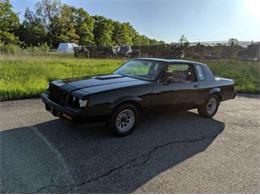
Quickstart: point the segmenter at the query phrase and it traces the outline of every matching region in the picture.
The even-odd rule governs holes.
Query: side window
[[[168,66],[167,74],[168,73],[169,75],[170,73],[172,77],[185,80],[186,78],[186,73],[189,67],[189,65],[183,64],[172,64]]]
[[[169,64],[163,76],[162,81],[166,81],[169,77],[174,82],[195,82],[196,80],[196,73],[195,73],[193,65],[187,64]]]
[[[189,67],[189,65],[183,64],[176,65],[172,64],[171,63],[168,67],[167,73],[168,72],[173,72],[171,73],[176,72],[185,73],[185,71],[187,71]]]
[[[205,80],[205,76],[203,71],[200,65],[196,65],[197,73],[198,71],[198,76],[199,80]]]

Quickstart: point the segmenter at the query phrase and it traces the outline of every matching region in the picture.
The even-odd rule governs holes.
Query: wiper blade
[[[133,78],[144,80],[153,81],[154,79],[143,77],[130,75],[122,74],[120,74],[120,75],[128,77]]]

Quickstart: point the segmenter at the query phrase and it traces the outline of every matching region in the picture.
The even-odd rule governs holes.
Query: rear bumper
[[[236,91],[233,96],[233,99],[236,97],[237,93]]]
[[[222,93],[222,101],[233,99],[236,97],[237,93],[236,91],[224,91],[224,93]]]

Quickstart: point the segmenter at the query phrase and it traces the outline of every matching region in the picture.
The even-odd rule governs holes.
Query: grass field
[[[0,58],[0,101],[32,97],[37,97],[41,91],[46,90],[48,82],[52,80],[87,75],[107,73],[111,72],[127,60],[123,59],[80,59],[71,57],[47,55],[45,56],[8,56],[2,55]],[[239,92],[254,93],[260,93],[260,62],[249,62],[229,61],[219,60],[215,61],[212,60],[203,62],[208,64],[216,75],[229,78],[233,78],[236,82],[236,88]]]

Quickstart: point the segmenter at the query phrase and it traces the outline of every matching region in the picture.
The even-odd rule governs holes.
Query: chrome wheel
[[[134,125],[135,121],[135,115],[133,111],[129,109],[125,109],[123,110],[117,115],[116,120],[116,125],[117,129],[121,132],[126,132],[130,130]]]
[[[207,111],[209,115],[211,115],[216,111],[218,104],[218,102],[216,98],[215,97],[211,97],[208,102],[207,105]]]

